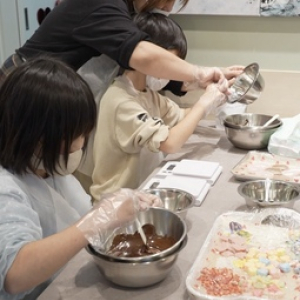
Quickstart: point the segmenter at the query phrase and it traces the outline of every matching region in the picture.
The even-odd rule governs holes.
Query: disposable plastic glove
[[[240,75],[243,71],[245,67],[243,66],[238,65],[234,65],[226,68],[220,68],[223,73],[225,77],[229,82],[229,86],[231,86],[233,83],[236,77]]]
[[[226,79],[225,76],[220,68],[214,67],[202,67],[195,65],[193,69],[193,74],[194,80],[190,82],[184,82],[184,86],[186,91],[202,88],[206,88],[209,84],[213,83],[217,83],[223,80],[224,79]]]
[[[160,199],[154,195],[145,193],[141,191],[128,189],[121,189],[114,193],[103,195],[100,200],[90,212],[82,218],[76,226],[82,232],[89,243],[98,248],[102,248],[106,241],[107,232],[123,226],[127,223],[134,220],[137,214],[140,210],[144,210],[151,206],[156,207],[162,206],[162,203]]]
[[[219,90],[222,89],[222,83],[223,85],[222,81],[220,84],[211,84],[207,87],[205,92],[200,98],[196,104],[196,105],[200,105],[204,110],[204,117],[208,115],[210,113],[217,107],[222,105],[226,102],[227,98],[228,97]]]
[[[236,77],[242,73],[245,67],[240,65],[234,65],[229,67],[224,68],[210,67],[212,68],[207,67],[203,67],[195,66],[194,71],[194,81],[188,82],[184,82],[184,90],[189,91],[201,88],[205,88],[209,84],[218,82],[225,77],[228,81],[228,86],[232,85]],[[230,94],[228,91],[225,93]]]

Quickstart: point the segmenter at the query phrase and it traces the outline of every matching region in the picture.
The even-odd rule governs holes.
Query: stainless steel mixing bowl
[[[264,180],[247,181],[243,183],[238,187],[238,191],[240,195],[244,197],[246,202],[247,206],[254,207],[260,206],[263,207],[270,207],[277,206],[289,208],[293,208],[295,201],[300,200],[300,191],[299,187],[291,183],[283,181],[276,181],[268,179]]]
[[[137,257],[121,257],[112,255],[107,253],[112,243],[114,236],[121,233],[133,234],[137,229],[135,223],[129,225],[116,231],[108,232],[103,238],[107,240],[104,249],[95,249],[90,246],[87,249],[94,259],[99,268],[106,278],[119,285],[130,287],[142,287],[151,285],[165,278],[176,261],[178,254],[185,247],[187,240],[187,228],[184,220],[172,211],[161,208],[149,208],[148,210],[142,211],[138,214],[138,218],[141,224],[153,224],[156,230],[156,234],[164,236],[171,236],[177,241],[174,245],[167,249],[155,254]]]
[[[248,105],[254,102],[260,95],[263,90],[265,85],[264,80],[259,71],[259,65],[256,63],[252,63],[246,67],[242,73],[236,78],[233,84],[230,88],[232,93],[228,97],[228,102],[233,103],[237,101]]]
[[[273,121],[269,126],[265,127],[261,126],[272,117],[267,115],[244,113],[246,114],[240,114],[230,115],[225,118],[224,122],[225,132],[229,141],[236,147],[243,149],[252,150],[262,149],[267,147],[270,139],[271,135],[281,127],[282,121],[278,119]]]
[[[177,214],[182,218],[185,219],[188,211],[190,208],[194,206],[195,202],[195,197],[191,194],[185,191],[179,189],[173,188],[156,188],[152,189],[148,189],[144,191],[147,193],[150,193],[155,195],[161,199],[163,204],[164,208],[176,213]]]
[[[96,252],[89,246],[87,249],[89,253],[93,256],[94,260],[102,274],[109,280],[114,283],[121,286],[135,288],[147,287],[165,279],[172,269],[176,262],[180,251],[184,248],[187,242],[187,235],[177,249],[172,253],[156,260],[143,261],[139,262],[119,260],[102,255]]]
[[[129,262],[139,262],[144,261],[155,260],[170,254],[174,252],[178,248],[179,248],[182,242],[185,238],[187,234],[187,229],[185,221],[183,219],[173,212],[162,208],[156,208],[152,207],[144,211],[140,211],[137,218],[140,222],[141,226],[146,224],[150,224],[154,225],[157,235],[165,236],[169,236],[174,238],[176,242],[173,246],[158,253],[146,256],[134,257],[117,257],[112,255],[108,255],[107,253],[112,243],[113,239],[115,235],[123,233],[132,234],[138,230],[137,226],[135,222],[125,227],[112,231],[108,231],[104,237],[106,241],[105,248],[97,250],[101,255],[110,257],[114,257],[118,260]]]
[[[239,129],[243,129],[245,130],[249,128],[260,128],[268,121],[274,116],[270,115],[254,113],[244,113],[240,114],[233,114],[226,116],[226,117],[223,122],[226,126]],[[282,121],[278,118],[277,118],[270,124],[265,128],[274,128],[278,127],[282,125]]]

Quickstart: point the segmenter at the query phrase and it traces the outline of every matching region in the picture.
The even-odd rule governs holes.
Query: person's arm
[[[163,78],[172,80],[183,81],[194,81],[195,79],[194,72],[195,66],[181,59],[177,56],[162,48],[150,42],[145,41],[141,41],[135,48],[131,56],[129,63],[130,67],[144,74],[151,75],[158,78]]]
[[[76,254],[89,243],[75,225],[61,232],[38,241],[30,242],[21,248],[6,276],[5,283],[5,289],[7,293],[16,294],[23,292],[32,288],[47,280],[60,269]]]
[[[135,218],[138,211],[145,209],[150,206],[161,206],[161,200],[154,195],[146,194],[138,190],[122,189],[112,194],[102,195],[100,203],[96,206],[80,220],[74,225],[58,233],[36,241],[29,242],[20,249],[6,275],[4,285],[6,292],[12,294],[18,294],[31,289],[45,281],[53,275],[60,269],[76,254],[89,243],[99,248],[105,241],[104,237],[107,231],[121,226]]]
[[[194,105],[192,108],[186,109],[186,113],[184,118],[177,124],[170,129],[167,139],[160,144],[160,150],[166,153],[176,153],[193,133],[200,120],[204,118],[213,108],[223,104],[226,100],[225,94],[221,93],[218,88],[216,84],[212,84],[207,87],[206,91]]]

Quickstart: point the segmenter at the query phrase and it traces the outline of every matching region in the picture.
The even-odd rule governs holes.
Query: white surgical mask
[[[150,11],[153,13],[159,13],[165,15],[165,16],[169,16],[170,14],[170,12],[168,11],[163,10],[156,8],[155,8]]]
[[[65,165],[65,163],[64,156],[62,155],[59,156],[59,160],[57,165],[56,166],[56,173],[58,173],[60,175],[65,175],[72,174],[78,167],[81,161],[82,155],[82,149],[81,149],[69,154],[67,165]]]
[[[67,165],[65,165],[64,155],[60,154],[59,157],[58,162],[55,167],[56,171],[55,173],[59,175],[68,175],[73,173],[78,167],[81,161],[82,155],[82,148],[78,150],[69,154],[68,161]],[[33,165],[36,169],[45,170],[44,166],[42,161],[41,161],[37,164],[38,159],[34,154],[32,158]]]
[[[159,91],[165,87],[169,82],[169,80],[167,79],[161,79],[153,77],[154,76],[147,75],[146,78],[146,84],[148,88],[154,91]]]

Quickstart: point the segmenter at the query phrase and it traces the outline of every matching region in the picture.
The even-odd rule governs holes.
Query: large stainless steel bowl
[[[177,214],[182,218],[185,219],[187,214],[188,210],[195,205],[195,197],[191,194],[185,191],[179,189],[173,188],[156,188],[152,189],[148,189],[144,191],[147,193],[150,193],[155,195],[161,199],[163,204],[163,207]]]
[[[226,117],[223,122],[226,126],[234,128],[247,130],[249,128],[254,128],[261,129],[263,125],[273,117],[272,115],[261,114],[255,113],[244,113],[240,114],[233,114],[226,116]],[[278,118],[277,118],[270,124],[265,128],[274,128],[278,127],[282,125],[282,121]]]
[[[93,255],[94,260],[102,274],[109,280],[114,283],[121,286],[135,288],[147,287],[165,279],[172,269],[177,260],[179,253],[185,246],[187,242],[187,235],[177,249],[172,253],[156,260],[143,261],[139,262],[119,260],[102,255],[97,252],[90,246],[87,249],[90,254]]]
[[[268,179],[264,180],[247,181],[243,183],[238,187],[238,191],[241,196],[243,196],[246,202],[247,206],[254,207],[260,206],[261,207],[270,207],[277,206],[281,207],[292,208],[295,202],[300,199],[300,189],[295,185],[291,183],[282,181],[278,181]]]
[[[187,235],[187,228],[184,220],[173,212],[162,208],[149,208],[148,210],[139,212],[138,217],[141,225],[148,224],[153,224],[156,230],[156,234],[164,236],[171,236],[176,240],[175,244],[169,248],[158,253],[150,255],[137,257],[121,257],[107,254],[115,235],[122,233],[132,234],[138,230],[134,223],[113,232],[108,232],[103,238],[107,240],[104,249],[93,249],[91,246],[88,248],[99,268],[106,278],[119,285],[130,287],[140,287],[150,285],[162,280],[167,275],[177,258],[178,253],[182,250],[186,243]]]
[[[254,102],[260,95],[263,90],[265,85],[264,80],[259,71],[259,65],[256,63],[252,63],[246,67],[242,73],[236,78],[233,84],[230,88],[232,92],[228,98],[228,102],[233,103],[237,101],[248,105]]]
[[[230,115],[225,118],[224,122],[225,132],[229,141],[236,147],[243,149],[252,150],[262,149],[267,147],[270,139],[271,135],[281,127],[282,121],[277,119],[272,122],[269,126],[265,127],[261,126],[266,122],[273,117],[267,115],[246,113],[244,114],[240,114]]]

